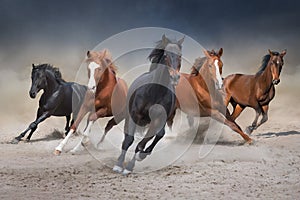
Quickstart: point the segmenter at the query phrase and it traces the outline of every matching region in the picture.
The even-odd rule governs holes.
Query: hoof
[[[135,156],[135,158],[137,161],[141,161],[145,159],[147,155],[146,153],[137,152]]]
[[[247,141],[246,142],[245,144],[249,145],[253,145],[254,144],[254,140],[252,139],[251,139]]]
[[[52,153],[54,153],[54,155],[58,156],[62,153],[61,152],[60,150],[56,150]]]
[[[126,176],[132,173],[132,171],[125,169],[124,169],[122,173],[122,175]]]
[[[249,135],[253,132],[254,128],[255,127],[249,126],[245,129],[245,133]]]
[[[117,165],[115,165],[112,170],[117,173],[122,173],[123,169],[123,168]]]
[[[20,140],[19,140],[15,138],[9,143],[14,144],[18,144]]]

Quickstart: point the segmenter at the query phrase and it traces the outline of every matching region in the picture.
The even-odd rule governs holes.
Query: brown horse
[[[85,115],[89,112],[88,118],[88,122],[87,126],[84,131],[83,136],[81,140],[72,150],[72,152],[76,152],[82,149],[82,144],[88,139],[92,124],[99,118],[108,117],[114,116],[106,125],[104,134],[101,140],[98,144],[103,140],[107,132],[115,125],[124,119],[125,115],[125,110],[127,91],[127,86],[124,80],[116,77],[116,67],[112,61],[112,57],[108,50],[105,50],[101,52],[96,52],[88,51],[87,54],[88,77],[89,75],[88,89],[83,103],[81,107],[76,120],[73,125],[72,125],[68,134],[60,144],[56,148],[54,153],[58,155],[62,152],[63,148],[71,136],[76,130]]]
[[[232,120],[226,107],[223,100],[224,96],[222,89],[223,83],[221,76],[223,64],[221,60],[221,57],[223,53],[222,47],[218,52],[210,51],[204,51],[205,57],[196,59],[196,60],[192,68],[191,74],[181,73],[180,79],[176,89],[176,94],[178,102],[176,107],[179,108],[189,116],[196,117],[211,117],[216,120],[227,125],[233,130],[241,135],[246,142],[251,143],[252,141],[250,137],[242,131],[240,127]],[[193,91],[189,90],[186,83],[188,83],[192,87]],[[196,106],[190,103],[188,103],[193,101],[192,97],[197,103]],[[168,125],[171,125],[173,123],[170,119]],[[190,94],[195,93],[194,97]],[[188,82],[183,82],[186,80]]]
[[[246,132],[250,134],[261,125],[268,120],[268,113],[269,105],[270,101],[274,98],[275,94],[275,87],[280,81],[279,77],[284,63],[283,58],[286,53],[286,50],[282,51],[281,53],[275,52],[269,50],[269,54],[268,54],[263,57],[262,64],[258,72],[254,75],[235,74],[231,75],[225,78],[224,83],[224,88],[226,93],[225,102],[226,106],[231,103],[233,107],[233,111],[231,115],[233,119],[236,119],[244,109],[246,107],[250,107],[256,110],[256,116],[251,126],[247,127]],[[262,117],[261,121],[257,124],[258,119],[261,114]]]

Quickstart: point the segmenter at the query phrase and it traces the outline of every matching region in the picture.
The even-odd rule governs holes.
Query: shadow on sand
[[[56,129],[54,129],[50,134],[43,138],[35,139],[33,139],[29,141],[30,143],[33,142],[48,141],[60,139],[63,139],[65,134],[63,133],[65,132],[62,132]]]
[[[298,131],[289,131],[285,132],[280,132],[276,133],[274,132],[269,132],[256,135],[258,136],[270,137],[277,136],[283,136],[296,135],[300,135],[300,132]]]

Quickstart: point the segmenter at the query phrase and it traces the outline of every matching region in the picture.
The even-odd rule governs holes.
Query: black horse
[[[43,64],[35,66],[36,65],[32,64],[32,71],[31,75],[32,83],[31,88],[29,94],[31,98],[35,98],[37,94],[40,90],[44,90],[44,91],[39,101],[39,108],[38,108],[36,120],[30,124],[28,128],[18,136],[13,139],[11,143],[16,144],[22,139],[29,130],[31,130],[26,140],[29,141],[33,133],[37,128],[38,124],[51,116],[66,116],[66,123],[65,130],[68,131],[70,126],[70,122],[72,111],[73,113],[73,119],[71,123],[72,124],[78,113],[88,87],[72,82],[67,82],[62,79],[62,76],[58,68],[56,68],[48,64]]]
[[[175,87],[179,79],[179,72],[181,65],[181,51],[184,38],[178,41],[172,41],[163,35],[162,40],[160,40],[155,48],[148,57],[152,63],[149,72],[143,74],[134,81],[129,89],[127,99],[127,114],[125,120],[124,132],[125,136],[122,146],[122,151],[116,164],[113,169],[116,172],[126,175],[132,172],[136,160],[140,161],[150,154],[155,146],[164,135],[166,122],[172,115],[174,111],[176,102]],[[135,150],[135,154],[132,159],[123,170],[123,164],[127,150],[133,142],[137,126],[144,127],[149,124],[149,127],[147,132],[143,139],[139,142]],[[155,137],[151,145],[144,150],[146,145],[155,135]]]

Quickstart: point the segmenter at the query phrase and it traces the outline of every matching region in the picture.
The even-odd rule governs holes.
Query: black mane
[[[170,43],[174,43],[174,44],[178,43],[176,41],[172,41],[169,39],[168,38],[169,42],[165,43],[164,44],[163,40],[160,40],[156,42],[156,46],[152,51],[148,57],[148,58],[151,62],[152,63],[150,67],[150,71],[153,71],[159,65],[157,65],[158,63],[163,64],[165,63],[160,63],[162,59],[163,55],[164,57],[164,53],[166,46]],[[179,44],[178,45],[181,47]]]
[[[272,55],[268,54],[264,56],[262,60],[261,65],[259,68],[258,72],[256,73],[258,74],[262,73],[266,68],[268,66],[268,62],[270,61],[271,56]],[[272,51],[273,55],[277,56],[281,55],[277,52],[273,52]]]
[[[41,64],[36,66],[35,65],[35,69],[42,70],[48,70],[53,73],[53,74],[55,78],[58,82],[65,82],[65,80],[63,80],[61,72],[60,73],[59,68],[55,67],[51,66],[53,65],[47,64]]]

